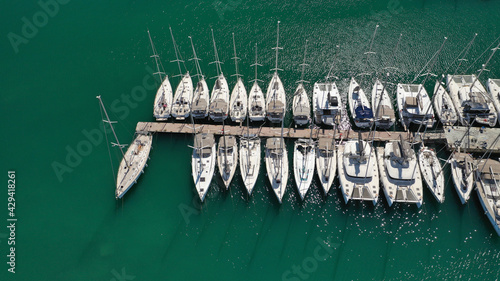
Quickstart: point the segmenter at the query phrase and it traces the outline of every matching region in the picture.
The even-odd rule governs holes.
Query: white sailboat
[[[451,98],[448,93],[438,80],[437,80],[434,88],[434,92],[433,101],[436,114],[439,118],[442,124],[446,126],[450,125],[454,125],[458,120],[457,112],[456,111]]]
[[[355,80],[356,79],[352,78],[351,79],[348,90],[348,99],[352,118],[353,117],[355,125],[360,128],[370,128],[374,120],[373,112],[369,102],[363,90]]]
[[[327,195],[335,177],[336,169],[337,171],[336,165],[337,161],[336,154],[335,142],[333,136],[332,139],[324,138],[320,138],[318,141],[316,156],[316,166],[322,189],[325,195]]]
[[[195,134],[191,166],[192,164],[192,174],[196,189],[200,199],[202,203],[203,202],[208,191],[214,173],[216,162],[216,152],[214,136],[213,134],[201,133]]]
[[[333,126],[335,124],[335,120],[340,111],[341,98],[337,87],[335,82],[326,81],[328,82],[317,82],[314,84],[313,97],[315,121],[318,124],[322,123],[329,126]]]
[[[415,153],[410,147],[408,143],[401,138],[400,140],[387,142],[384,147],[377,147],[377,158],[380,175],[382,180],[384,193],[389,206],[396,202],[416,204],[420,208],[423,201],[422,181]]]
[[[484,159],[479,161],[475,174],[476,188],[482,206],[487,216],[499,237],[500,235],[500,162],[490,159]]]
[[[425,126],[431,129],[434,124],[434,112],[431,105],[431,101],[425,89],[422,84],[403,84],[399,83],[397,86],[397,101],[399,114],[401,123],[406,130],[411,123]]]
[[[454,152],[450,160],[451,167],[452,177],[454,184],[456,190],[462,203],[463,204],[467,203],[470,197],[471,192],[474,186],[474,159],[470,155],[466,153]]]
[[[240,170],[244,184],[249,195],[251,195],[257,180],[260,168],[261,156],[261,140],[255,136],[251,136],[247,134],[247,135],[240,138],[240,146],[239,150],[240,156],[239,158]]]
[[[445,185],[444,176],[442,172],[442,167],[436,154],[433,150],[428,148],[423,145],[419,151],[418,158],[420,168],[423,178],[427,185],[429,189],[433,195],[439,203],[443,203],[445,199],[444,193]]]
[[[192,81],[190,75],[188,71],[183,75],[181,69],[180,62],[184,63],[183,59],[179,59],[180,53],[177,45],[174,38],[173,33],[171,27],[170,30],[176,56],[176,60],[171,62],[177,62],[179,70],[179,76],[183,76],[179,84],[176,89],[174,97],[171,111],[171,115],[177,120],[185,120],[190,115],[192,98],[193,96],[193,86]]]
[[[344,200],[346,204],[351,200],[356,200],[369,201],[376,205],[378,200],[379,192],[379,174],[375,152],[371,143],[361,139],[361,133],[359,133],[359,140],[350,140],[345,143],[338,146],[338,169],[340,184]]]
[[[263,93],[258,83],[263,81],[257,78],[257,67],[263,65],[258,64],[257,59],[257,44],[255,44],[255,63],[251,65],[255,67],[255,79],[250,82],[254,82],[249,93],[248,100],[248,114],[251,121],[264,121],[266,116],[266,101]]]
[[[279,25],[280,21],[278,21],[277,36],[277,46],[274,48],[276,52],[276,58],[274,71],[275,71],[267,89],[266,98],[266,112],[268,120],[274,123],[282,122],[284,118],[286,111],[286,96],[282,81],[281,80],[278,75],[278,70],[282,70],[278,68],[278,50],[282,49],[279,45]]]
[[[230,114],[232,122],[241,122],[246,119],[247,111],[247,93],[244,84],[238,71],[238,59],[236,52],[234,33],[233,34],[233,40],[234,56],[236,73],[233,75],[237,77],[237,82],[231,94],[230,105]]]
[[[395,116],[394,109],[392,103],[385,86],[378,78],[373,85],[371,97],[375,123],[376,127],[384,129],[388,129],[394,125],[395,121]]]
[[[209,90],[204,76],[202,73],[201,68],[199,64],[199,58],[197,58],[196,52],[194,46],[191,36],[189,36],[192,48],[197,74],[196,75],[198,78],[198,82],[195,90],[193,94],[193,97],[191,113],[192,117],[196,119],[202,119],[208,117],[209,95]]]
[[[497,114],[500,113],[500,79],[488,79],[487,84],[488,91],[492,99],[496,109]],[[497,118],[499,122],[500,124],[500,118]]]
[[[107,119],[102,121],[109,124],[115,138],[116,142],[111,144],[119,147],[123,157],[118,170],[115,194],[116,199],[122,198],[127,191],[136,183],[139,177],[144,171],[152,145],[152,135],[147,132],[137,132],[133,142],[124,154],[123,149],[125,145],[121,145],[117,137],[113,127],[108,115],[100,96],[97,96],[106,118]]]
[[[294,150],[294,154],[293,158],[294,164],[294,176],[295,180],[301,199],[304,200],[306,194],[311,184],[314,175],[315,161],[315,142],[311,139],[299,139],[295,141]]]
[[[214,49],[215,59],[214,64],[215,62],[217,73],[217,79],[214,85],[211,96],[210,100],[209,111],[209,116],[213,121],[217,122],[221,122],[227,118],[229,110],[229,89],[228,85],[221,68],[218,54],[212,28],[212,36]]]
[[[304,60],[302,64],[301,63],[302,69],[301,78],[298,82],[298,86],[294,94],[293,101],[292,111],[294,120],[296,125],[307,125],[310,121],[310,114],[311,110],[308,96],[303,84],[307,82],[303,80],[305,66],[308,66],[305,62],[306,58],[307,46],[307,39],[306,41],[304,55]]]
[[[218,146],[217,154],[217,159],[219,171],[223,180],[223,181],[227,191],[231,181],[235,173],[238,161],[238,148],[236,138],[233,136],[225,136],[225,135],[220,138]]]
[[[285,192],[288,178],[288,157],[283,137],[280,138],[269,138],[266,143],[265,158],[266,168],[268,177],[271,184],[271,187],[275,193],[278,200],[281,205],[282,199]]]
[[[450,92],[450,95],[457,110],[460,123],[465,126],[469,125],[473,122],[483,125],[488,125],[493,128],[497,122],[497,114],[493,102],[490,97],[487,96],[486,91],[482,84],[477,79],[476,75],[447,75],[447,85]]]
[[[150,41],[153,53],[154,54],[150,57],[154,57],[157,69],[157,72],[153,73],[158,75],[160,80],[161,84],[157,91],[154,102],[154,116],[157,121],[165,121],[170,117],[172,104],[172,88],[168,78],[165,74],[160,58],[156,50],[151,37],[149,30],[148,29],[148,34]],[[160,64],[162,69],[160,71]]]

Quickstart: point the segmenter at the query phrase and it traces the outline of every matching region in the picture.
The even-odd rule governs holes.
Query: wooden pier
[[[139,122],[136,127],[136,131],[163,133],[186,134],[193,134],[194,130],[191,124],[181,123],[141,122]],[[250,128],[248,131],[246,126],[234,126],[226,125],[224,128],[226,135],[230,135],[239,136],[247,134],[255,135],[265,138],[281,136],[281,127],[264,127]],[[394,131],[374,131],[371,136],[367,130],[361,133],[363,139],[367,140],[382,141],[398,140],[401,136],[405,139],[418,140],[421,133]],[[342,131],[341,130],[325,129],[317,127],[312,129],[312,139],[325,138],[331,138],[334,136],[338,140],[353,139],[358,139],[358,132],[351,129]],[[311,135],[311,128],[283,128],[283,136],[286,138],[309,138]],[[223,135],[223,125],[211,124],[196,124],[196,133],[212,133],[216,135]],[[446,143],[446,137],[444,131],[435,131],[431,132],[427,132],[424,137],[424,142],[435,142]]]

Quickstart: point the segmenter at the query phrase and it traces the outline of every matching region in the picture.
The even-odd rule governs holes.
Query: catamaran
[[[308,96],[303,84],[303,83],[307,82],[303,80],[305,66],[308,66],[305,62],[306,58],[307,46],[307,39],[306,41],[304,55],[304,60],[302,64],[301,63],[302,69],[301,78],[298,82],[298,86],[294,94],[293,101],[292,112],[293,110],[293,117],[295,124],[300,125],[305,125],[309,123],[310,119],[310,105]]]
[[[160,80],[161,84],[157,91],[155,98],[154,105],[154,116],[157,121],[165,121],[170,117],[172,104],[172,88],[168,78],[165,74],[160,58],[156,50],[151,37],[149,30],[148,29],[148,34],[150,41],[153,53],[154,54],[150,57],[154,57],[157,69],[157,72],[153,73],[158,75]],[[162,69],[160,71],[160,64]]]
[[[370,128],[374,120],[373,112],[369,102],[363,90],[355,80],[356,79],[352,78],[351,79],[348,90],[348,99],[352,118],[353,117],[355,125],[360,128]]]
[[[376,127],[384,129],[388,129],[394,125],[395,121],[395,117],[394,110],[391,99],[390,100],[385,84],[382,84],[378,78],[373,85],[371,98],[372,100],[372,106],[374,114],[374,118]]]
[[[430,129],[434,124],[434,112],[432,108],[430,99],[425,89],[422,84],[397,84],[397,101],[400,119],[401,122],[406,131],[410,124],[411,123],[425,126]]]
[[[184,63],[183,58],[179,59],[180,53],[172,32],[172,30],[170,27],[170,31],[173,43],[176,56],[176,60],[172,62],[177,62],[179,70],[179,76],[183,76],[178,86],[177,86],[173,100],[171,115],[177,120],[185,120],[190,115],[191,105],[193,93],[193,86],[192,81],[190,75],[188,71],[183,75],[181,69],[180,63]]]
[[[465,153],[458,152],[454,152],[450,159],[452,177],[454,184],[456,190],[463,205],[468,202],[471,192],[474,186],[474,159],[469,154]]]
[[[450,92],[450,95],[457,110],[459,120],[461,124],[465,126],[469,125],[473,122],[483,125],[495,126],[497,122],[497,114],[493,102],[490,97],[487,96],[486,91],[482,84],[477,79],[475,75],[447,75],[446,79],[448,88]]]
[[[344,200],[346,204],[351,200],[357,200],[370,201],[376,206],[379,194],[379,173],[376,158],[375,151],[371,143],[361,139],[361,132],[357,140],[350,140],[345,143],[338,146],[338,169],[340,184]]]
[[[335,177],[336,170],[336,163],[337,161],[336,156],[335,141],[332,136],[332,139],[324,138],[320,138],[318,141],[316,156],[316,164],[318,176],[319,177],[322,189],[325,195],[327,195]]]
[[[237,77],[237,82],[231,94],[230,105],[230,114],[232,122],[242,122],[246,118],[247,112],[247,93],[244,84],[238,71],[238,59],[236,52],[234,33],[233,34],[233,40],[234,56],[236,73],[233,75]]]
[[[401,136],[401,140],[387,142],[384,147],[377,147],[377,157],[379,170],[383,185],[383,189],[389,206],[392,206],[394,202],[399,202],[416,204],[420,208],[423,201],[423,194],[421,177],[415,153],[411,148],[408,142],[403,140]]]
[[[458,118],[456,110],[454,106],[451,98],[448,93],[438,80],[436,82],[434,89],[434,94],[433,101],[436,113],[440,120],[443,125],[448,126],[453,125],[457,122]]]
[[[322,123],[326,125],[332,126],[335,124],[335,120],[338,114],[340,114],[340,108],[341,98],[337,87],[335,82],[326,81],[328,82],[317,82],[314,84],[313,97],[315,121],[318,124]]]
[[[475,174],[476,188],[482,206],[487,216],[498,235],[500,236],[500,162],[492,159],[483,159],[478,162]]]
[[[196,88],[193,95],[192,107],[191,112],[193,118],[200,119],[206,118],[208,116],[209,96],[209,90],[204,76],[202,73],[201,68],[199,64],[199,57],[198,59],[196,53],[191,36],[189,37],[191,44],[194,57],[195,65],[197,73],[198,81]]]
[[[214,64],[215,62],[217,73],[217,79],[214,85],[211,96],[210,100],[209,111],[209,116],[213,121],[217,122],[221,122],[227,118],[229,109],[229,88],[226,80],[221,68],[218,54],[212,28],[212,36],[214,49],[215,59]]]
[[[277,46],[274,48],[276,52],[276,58],[274,71],[275,71],[271,80],[268,87],[266,95],[266,108],[267,118],[273,123],[278,123],[283,121],[285,115],[286,109],[286,96],[283,84],[278,75],[278,70],[282,70],[278,68],[278,50],[283,49],[279,45],[279,25],[280,21],[278,21],[277,36]]]
[[[419,151],[418,158],[420,168],[423,178],[427,185],[429,189],[433,195],[439,203],[443,203],[445,198],[444,193],[445,185],[444,176],[442,172],[442,168],[438,158],[435,152],[431,149],[423,145]]]
[[[238,161],[238,148],[236,138],[233,136],[225,136],[225,135],[220,138],[218,146],[217,154],[217,158],[219,171],[223,180],[223,181],[227,191],[231,181],[235,173]]]
[[[266,115],[265,106],[266,108],[265,99],[262,90],[257,82],[263,82],[257,78],[257,67],[263,65],[258,64],[257,59],[257,42],[255,45],[255,63],[250,66],[255,66],[255,79],[251,81],[253,84],[249,93],[248,100],[248,114],[251,121],[264,121]]]
[[[111,122],[100,96],[97,96],[103,111],[105,114],[106,120],[103,119],[103,123],[107,123],[109,124],[115,138],[116,142],[111,144],[119,147],[123,157],[118,170],[115,194],[116,199],[122,198],[127,191],[136,183],[139,177],[144,171],[144,167],[148,165],[146,163],[149,158],[149,154],[152,146],[152,135],[147,132],[137,131],[134,140],[125,153],[123,151],[123,147],[126,145],[121,145],[117,137],[113,127]]]
[[[272,188],[275,193],[278,200],[281,205],[282,199],[285,192],[288,178],[288,158],[286,148],[283,137],[279,138],[271,138],[267,139],[266,146],[265,155],[265,159],[267,174]]]
[[[192,174],[196,189],[200,199],[202,203],[203,202],[208,191],[214,173],[216,162],[216,155],[214,135],[206,133],[199,133],[195,135],[191,165],[192,165]]]
[[[500,79],[488,79],[487,83],[488,91],[492,99],[496,109],[497,114],[500,113]],[[499,122],[500,124],[500,119],[498,118],[497,118]]]
[[[299,139],[295,141],[294,150],[294,176],[295,180],[301,199],[304,200],[306,194],[311,184],[314,175],[315,161],[315,142],[311,139]]]

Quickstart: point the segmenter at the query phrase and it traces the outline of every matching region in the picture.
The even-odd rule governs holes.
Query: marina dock
[[[163,133],[186,134],[193,134],[194,130],[191,124],[181,123],[141,122],[139,122],[136,127],[136,131]],[[265,138],[281,136],[281,127],[260,127],[247,129],[247,126],[236,126],[224,125],[225,135],[241,136],[247,134],[255,135]],[[405,139],[418,140],[421,133],[396,131],[375,131],[371,133],[365,130],[361,134],[363,139],[367,140],[382,141],[398,140],[401,136]],[[350,139],[358,138],[358,132],[351,129],[348,130],[328,129],[317,127],[312,129],[312,139],[325,138],[331,138],[334,136],[337,140]],[[309,138],[311,135],[311,128],[283,128],[283,136],[286,138]],[[212,133],[216,135],[223,135],[223,126],[218,124],[195,124],[196,128],[196,133]],[[443,130],[438,131],[426,132],[424,138],[424,142],[429,142],[446,143],[447,139]]]

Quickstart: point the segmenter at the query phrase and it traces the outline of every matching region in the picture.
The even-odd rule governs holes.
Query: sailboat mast
[[[499,42],[496,47],[492,49],[492,53],[491,54],[485,63],[486,64],[483,64],[479,74],[478,75],[471,85],[470,88],[470,92],[471,94],[474,86],[474,85],[478,80],[480,76],[481,76],[489,62],[492,58],[500,46],[500,42]]]
[[[214,37],[214,33],[212,28],[211,31],[213,43],[214,51],[215,58],[215,61],[211,63],[215,63],[216,64],[217,76],[220,76],[222,74],[222,70],[220,64],[222,63],[219,60],[219,58],[215,41]]]
[[[257,67],[259,66],[263,66],[260,64],[258,64],[258,56],[257,47],[257,43],[255,43],[255,63],[250,66],[255,66],[255,78],[252,82],[262,81],[257,78],[258,76],[258,71]]]
[[[179,70],[179,76],[182,76],[182,72],[180,62],[181,62],[185,63],[181,60],[179,60],[179,54],[177,45],[175,40],[173,34],[171,27],[169,27],[170,32],[172,39],[174,47],[175,54],[176,56],[176,60],[170,62],[177,62]]]
[[[305,45],[304,54],[303,63],[299,65],[302,67],[301,73],[301,77],[298,83],[302,83],[307,82],[303,79],[304,77],[305,67],[309,65],[307,64],[306,63],[307,46],[308,41],[307,39]]]
[[[108,120],[102,120],[105,122],[109,124],[110,126],[116,141],[117,142],[116,145],[117,146],[119,147],[123,157],[128,167],[129,166],[122,148],[123,148],[123,144],[122,146],[119,141],[112,125],[113,122],[111,122],[108,115],[100,96],[95,97],[98,99],[103,110],[106,116],[106,119]]]
[[[234,33],[232,33],[233,45],[234,52],[234,56],[233,58],[235,62],[235,66],[236,72],[235,77],[236,75],[238,79],[240,75],[239,76],[238,67],[238,62],[239,58],[237,56],[235,44],[235,37]]]
[[[147,31],[150,42],[153,53],[152,57],[155,59],[156,66],[157,68],[157,72],[152,74],[158,74],[160,78],[160,83],[163,82],[162,74],[166,74],[165,73],[160,71],[159,62],[158,64],[159,59],[159,55],[158,55],[154,45],[151,37],[150,32],[148,29]]]
[[[275,63],[275,68],[271,70],[274,70],[276,73],[279,70],[283,70],[278,68],[278,51],[284,48],[279,47],[279,27],[280,21],[278,21],[277,24],[277,43],[275,48],[272,49],[274,49],[276,54]]]
[[[196,75],[200,81],[201,80],[204,80],[204,76],[202,73],[201,68],[199,64],[199,60],[201,60],[197,57],[193,42],[192,37],[190,36],[187,37],[189,38],[192,47],[193,55],[194,56],[193,59],[190,59],[195,61],[195,66],[197,74]],[[201,76],[201,79],[200,78]]]

